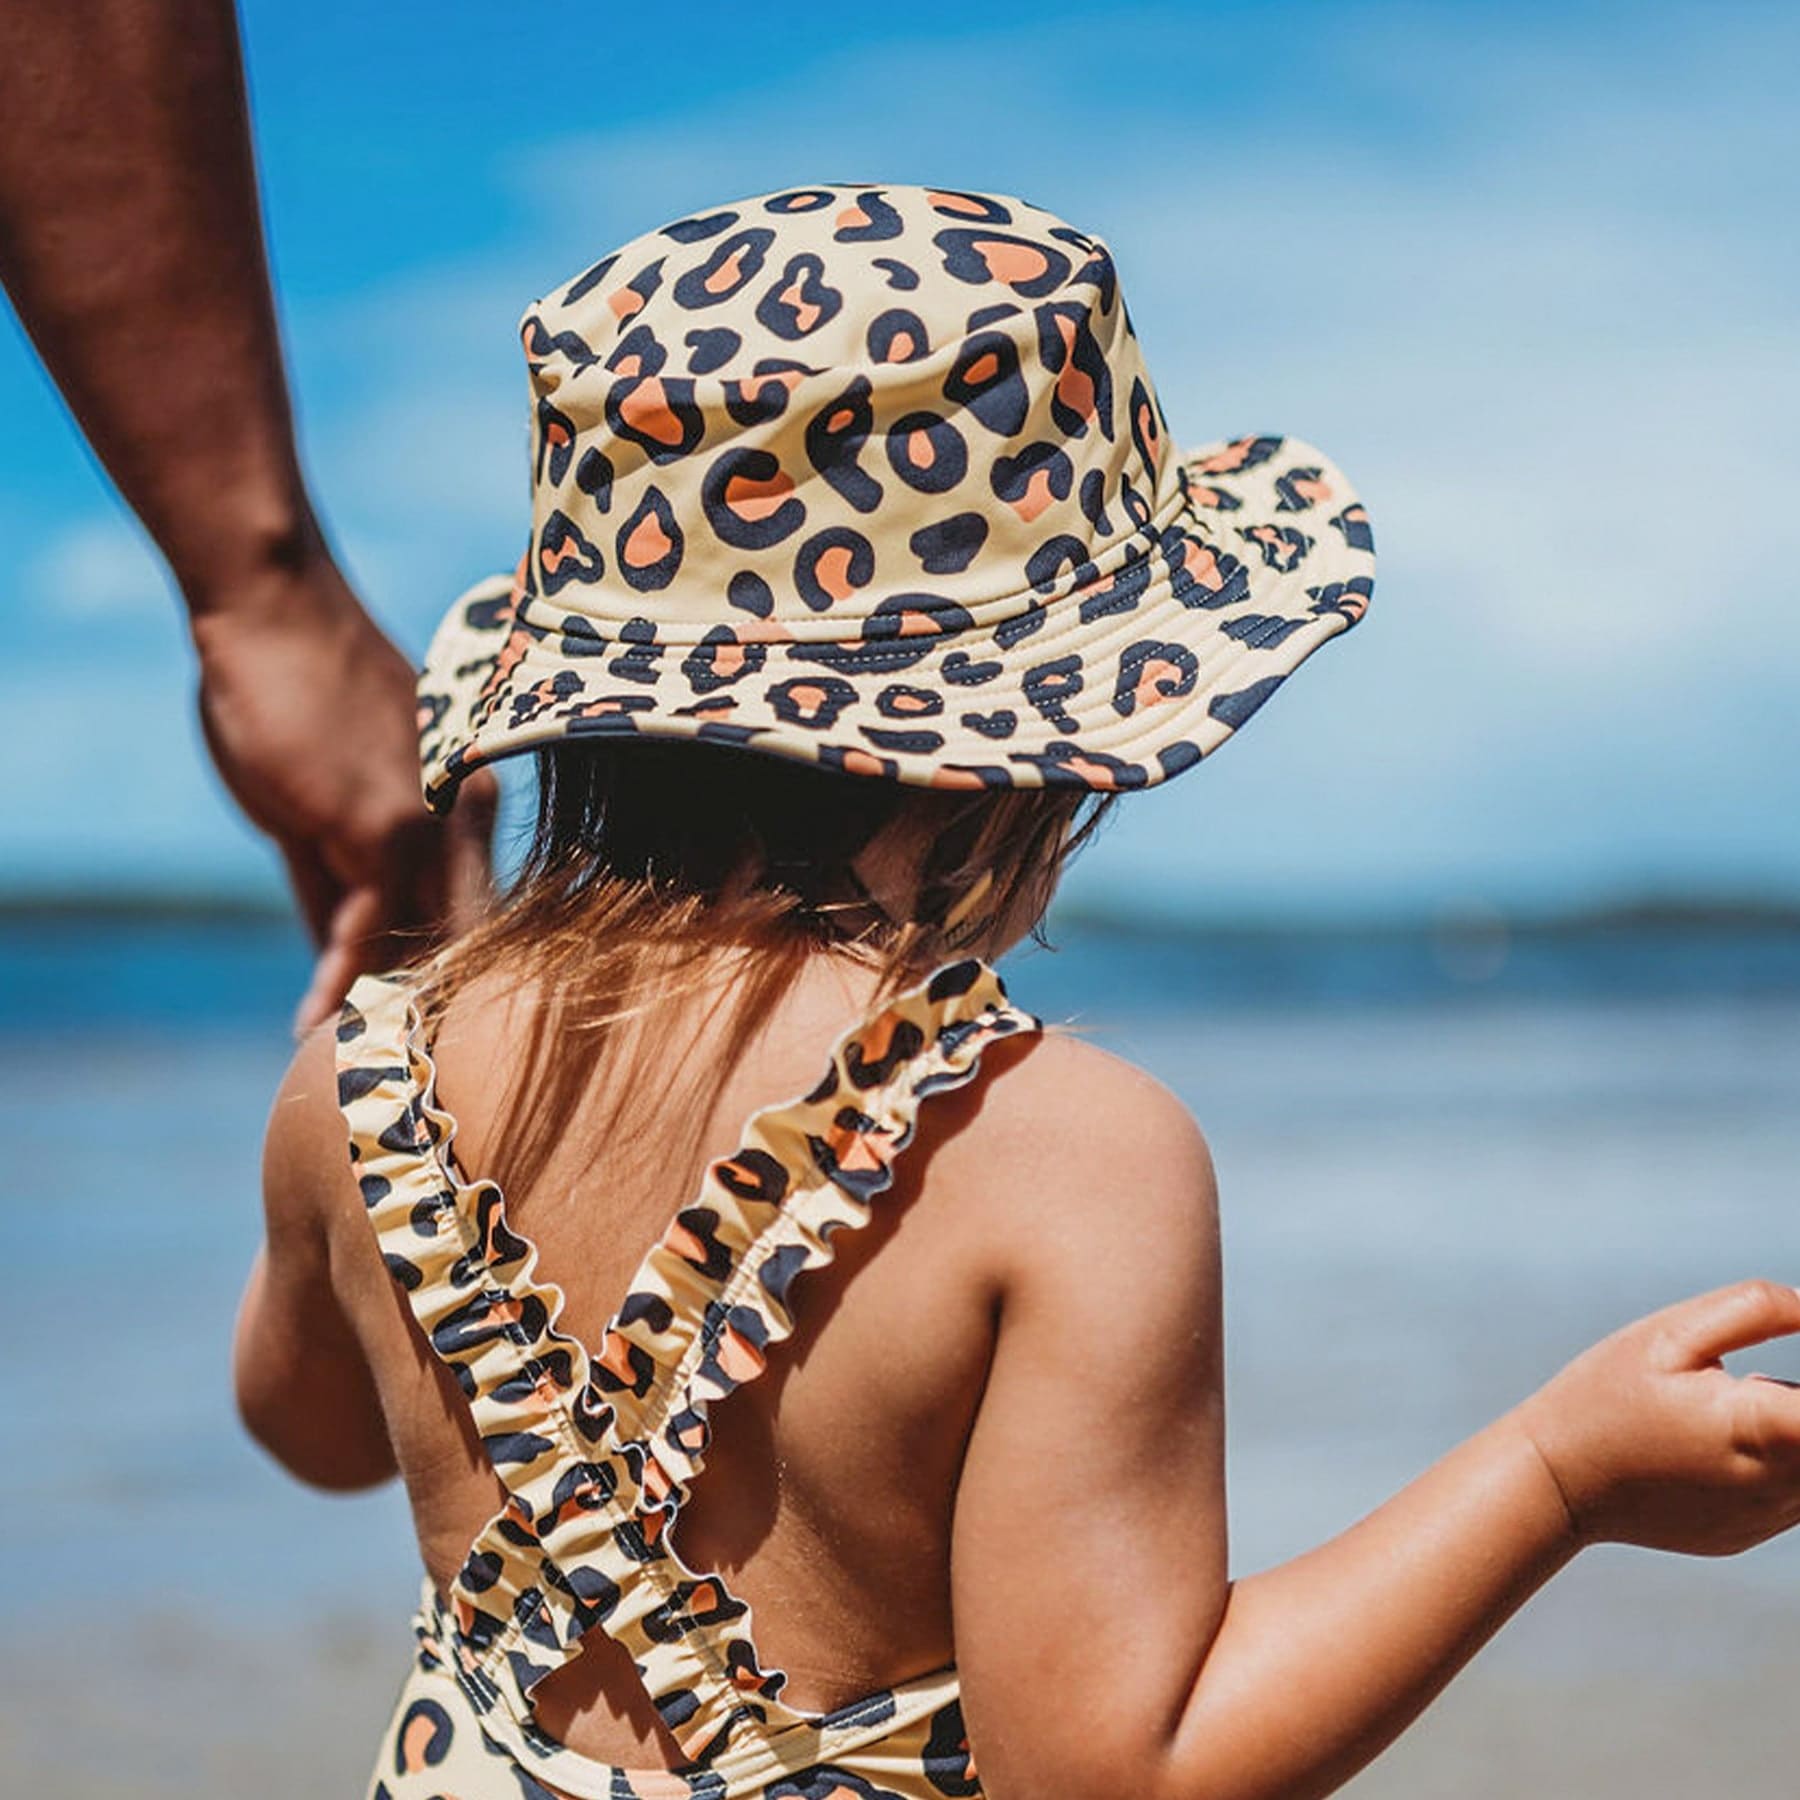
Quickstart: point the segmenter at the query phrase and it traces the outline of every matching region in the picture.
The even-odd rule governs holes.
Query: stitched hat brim
[[[555,605],[534,599],[530,629],[513,619],[513,577],[494,576],[459,598],[434,638],[419,686],[426,801],[444,811],[470,769],[569,738],[633,737],[709,741],[816,763],[840,771],[938,787],[1074,785],[1108,791],[1152,786],[1199,762],[1232,735],[1320,645],[1357,623],[1371,598],[1374,556],[1366,515],[1345,477],[1319,450],[1296,439],[1257,438],[1210,444],[1184,458],[1181,511],[1156,548],[1115,577],[1004,621],[886,642],[743,641],[755,633],[710,632],[699,644],[654,643],[577,618],[569,630],[543,624]]]

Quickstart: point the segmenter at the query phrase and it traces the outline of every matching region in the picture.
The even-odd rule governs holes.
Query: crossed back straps
[[[974,959],[947,965],[839,1038],[821,1081],[803,1098],[754,1113],[735,1151],[707,1168],[699,1191],[645,1256],[599,1342],[591,1349],[561,1329],[562,1292],[539,1272],[537,1247],[509,1223],[499,1186],[465,1177],[454,1159],[455,1121],[440,1103],[412,976],[363,976],[352,989],[338,1024],[338,1087],[361,1191],[386,1264],[433,1351],[454,1373],[507,1499],[473,1544],[441,1611],[454,1641],[438,1648],[465,1693],[485,1715],[501,1710],[531,1738],[530,1692],[599,1628],[627,1649],[661,1719],[693,1766],[705,1767],[744,1741],[843,1725],[797,1712],[779,1699],[786,1678],[757,1654],[750,1611],[718,1575],[688,1568],[669,1532],[705,1462],[711,1405],[763,1371],[771,1348],[795,1330],[789,1297],[796,1275],[833,1261],[832,1233],[865,1225],[912,1136],[922,1101],[970,1081],[988,1044],[1039,1025],[1010,1003],[995,971]]]

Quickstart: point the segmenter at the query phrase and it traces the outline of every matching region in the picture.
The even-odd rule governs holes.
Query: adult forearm
[[[1207,1800],[1303,1800],[1334,1791],[1396,1738],[1519,1606],[1574,1555],[1575,1542],[1559,1490],[1529,1437],[1510,1414],[1467,1441],[1367,1518],[1325,1545],[1290,1562],[1235,1584],[1171,1750],[1165,1794]]]
[[[103,464],[167,557],[191,605],[201,612],[266,591],[250,578],[271,565],[300,565],[321,553],[292,442],[291,421],[263,246],[235,14],[230,0],[11,0],[0,12],[0,274],[21,320]]]

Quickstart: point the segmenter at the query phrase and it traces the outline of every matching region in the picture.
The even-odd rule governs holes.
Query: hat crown
[[[898,186],[835,185],[765,195],[674,222],[634,240],[534,306],[521,324],[534,398],[534,526],[519,603],[544,627],[567,620],[630,627],[647,643],[886,635],[1016,613],[1152,550],[1156,525],[1180,499],[1178,470],[1105,243],[1013,197]]]

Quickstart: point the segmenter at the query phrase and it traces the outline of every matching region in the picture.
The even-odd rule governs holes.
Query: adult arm
[[[231,0],[13,0],[0,11],[0,281],[97,455],[166,558],[191,615],[206,739],[226,785],[254,822],[277,841],[321,955],[300,1018],[307,1025],[328,1013],[361,966],[395,959],[397,938],[429,927],[482,895],[494,789],[480,783],[448,829],[426,816],[419,797],[412,671],[353,595],[323,539],[299,466],[263,246],[236,20]]]
[[[1726,1372],[1722,1355],[1800,1328],[1800,1293],[1772,1282],[1746,1282],[1683,1302],[1615,1332],[1351,1529],[1292,1562],[1234,1583],[1227,1578],[1219,1274],[1212,1174],[1201,1137],[1173,1098],[1087,1046],[1050,1041],[992,1087],[997,1131],[984,1164],[1014,1198],[997,1203],[998,1324],[994,1358],[959,1485],[952,1549],[956,1649],[973,1752],[991,1800],[1054,1792],[1063,1800],[1302,1800],[1334,1791],[1393,1741],[1516,1608],[1588,1541],[1623,1541],[1691,1553],[1730,1554],[1800,1521],[1800,1394],[1786,1384]]]

